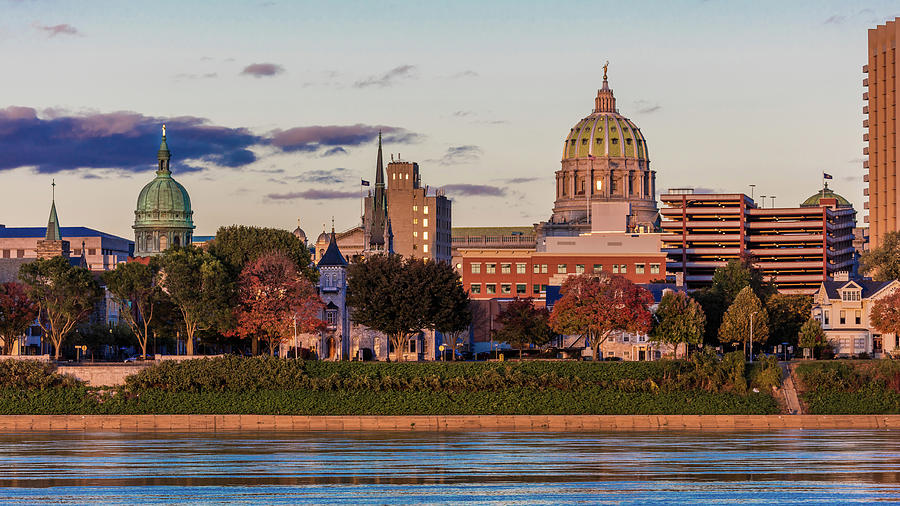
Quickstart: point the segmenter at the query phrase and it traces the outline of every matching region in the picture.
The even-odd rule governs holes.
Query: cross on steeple
[[[55,181],[55,177],[52,181],[51,185],[52,187],[52,200],[55,201],[55,185],[56,187]]]

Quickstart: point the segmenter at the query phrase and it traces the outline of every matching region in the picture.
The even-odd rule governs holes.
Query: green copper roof
[[[193,212],[188,192],[182,185],[173,179],[169,168],[170,154],[166,141],[165,128],[163,126],[163,134],[158,157],[158,167],[155,179],[143,187],[139,195],[135,212],[134,228],[147,227],[194,228],[192,217]]]
[[[565,141],[563,159],[586,158],[590,156],[597,157],[622,157],[648,161],[646,141],[639,129],[632,121],[616,113],[603,112],[594,114],[578,122],[570,131]]]
[[[47,240],[60,241],[62,240],[61,235],[57,213],[55,206],[55,199],[52,203],[47,228],[45,239]]]
[[[801,205],[801,207],[814,207],[819,206],[822,199],[835,199],[838,207],[852,207],[852,203],[842,196],[836,193],[828,187],[826,183],[823,189],[806,199]]]

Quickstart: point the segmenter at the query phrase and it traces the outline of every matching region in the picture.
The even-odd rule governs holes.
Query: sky
[[[166,123],[174,177],[190,191],[197,235],[212,235],[219,226],[242,224],[294,229],[298,222],[312,238],[333,218],[339,230],[360,222],[360,179],[374,180],[377,132],[383,131],[385,156],[419,162],[423,185],[443,187],[453,202],[453,226],[529,225],[550,217],[564,139],[572,126],[591,112],[606,60],[620,113],[636,122],[645,136],[659,191],[690,186],[701,192],[743,192],[776,196],[775,206],[794,206],[821,188],[823,171],[835,176],[830,186],[853,202],[862,217],[863,79],[868,29],[900,15],[900,4],[886,1],[546,1],[352,1],[122,1],[0,0],[0,223],[10,226],[43,226],[47,219],[53,178],[61,225],[89,227],[130,238],[137,195],[154,176],[161,124]]]

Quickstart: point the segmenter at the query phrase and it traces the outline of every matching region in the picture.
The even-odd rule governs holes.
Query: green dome
[[[592,114],[578,122],[570,131],[566,137],[562,160],[595,157],[626,158],[649,161],[646,142],[639,128],[630,120],[619,113],[615,106],[615,98],[604,75],[603,87],[598,92]]]
[[[191,202],[187,190],[179,183],[172,178],[170,172],[158,172],[157,177],[142,188],[138,198],[135,214],[135,225],[188,227],[193,229]]]
[[[835,199],[837,207],[852,207],[852,203],[845,198],[831,190],[826,184],[823,189],[806,199],[801,205],[801,207],[818,207],[825,204],[821,204],[822,199]]]

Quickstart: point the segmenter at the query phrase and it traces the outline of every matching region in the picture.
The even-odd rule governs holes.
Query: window
[[[470,269],[472,274],[480,274],[481,270],[481,263],[471,263],[470,265]]]
[[[418,212],[418,207],[417,205],[413,205],[413,212]]]
[[[823,324],[825,325],[829,325],[830,323],[830,314],[827,310],[823,312]]]
[[[526,294],[527,286],[525,283],[517,283],[516,286],[516,294],[519,295],[524,295]]]
[[[593,264],[593,273],[596,274],[602,273],[602,268],[603,268],[602,264]]]
[[[88,249],[88,254],[94,256],[92,255],[96,255],[96,250],[95,248],[92,248]],[[161,237],[161,245],[164,243]]]
[[[533,264],[533,273],[537,274],[540,273],[540,264],[535,264],[537,263]]]
[[[621,264],[620,267],[620,274],[626,274],[627,272],[627,267],[625,264]]]
[[[541,273],[544,274],[548,273],[548,264],[541,264]]]
[[[409,352],[412,353],[416,353],[416,340],[410,340],[409,343]]]
[[[526,264],[524,263],[516,263],[516,273],[519,274],[525,274],[526,272]]]
[[[602,180],[597,180],[596,183],[596,189],[597,191],[601,191],[602,189]]]
[[[636,263],[635,266],[635,274],[644,274],[645,272],[645,264],[641,263]]]
[[[496,264],[494,263],[486,263],[486,273],[489,274],[495,274],[496,272]]]
[[[509,263],[502,263],[501,266],[501,273],[504,274],[510,274],[511,272],[511,264]]]
[[[429,214],[429,206],[425,205],[427,206],[423,206],[423,211],[425,215]]]
[[[575,273],[578,274],[583,274],[585,270],[585,265],[583,264],[576,264],[575,267]]]
[[[428,227],[429,222],[428,218],[424,218],[423,221],[423,227]]]
[[[659,274],[660,272],[660,264],[656,263],[651,263],[650,266],[650,273],[653,274]]]
[[[418,218],[414,218],[413,222],[415,226],[419,222]]]
[[[626,334],[625,333],[622,337],[622,342],[629,342],[629,336]]]
[[[508,283],[503,283],[505,284],[501,284],[501,293],[504,294],[511,294],[512,292],[512,285]]]
[[[565,274],[567,271],[567,264],[558,264],[557,269],[557,273],[561,274]]]
[[[533,287],[533,292],[534,294],[538,294],[541,293],[540,286],[540,284],[534,284]]]
[[[423,238],[424,240],[428,240],[429,238],[429,233],[428,231],[424,231],[423,234]]]
[[[491,283],[485,285],[487,295],[488,294],[496,294],[496,284]]]
[[[618,274],[619,272],[619,265],[617,264],[613,264],[612,266],[612,270],[613,274]]]
[[[846,323],[846,311],[842,310],[841,310],[839,314],[839,322],[842,326],[843,325]]]
[[[332,310],[326,312],[326,321],[328,326],[333,327],[337,325],[337,312]]]
[[[856,325],[860,325],[861,323],[861,311],[857,310],[856,312],[855,310],[855,323]]]
[[[858,302],[861,298],[861,294],[859,290],[843,290],[842,293],[842,301]]]
[[[25,254],[25,250],[23,249],[18,249],[17,252],[17,258],[24,258]]]
[[[423,251],[424,253],[428,253],[429,249],[429,245],[428,244],[424,244],[423,247]],[[427,232],[426,233],[427,235]],[[427,237],[426,238],[427,240]]]
[[[480,294],[481,292],[481,284],[477,283],[474,283],[470,285],[470,293],[473,294]]]

